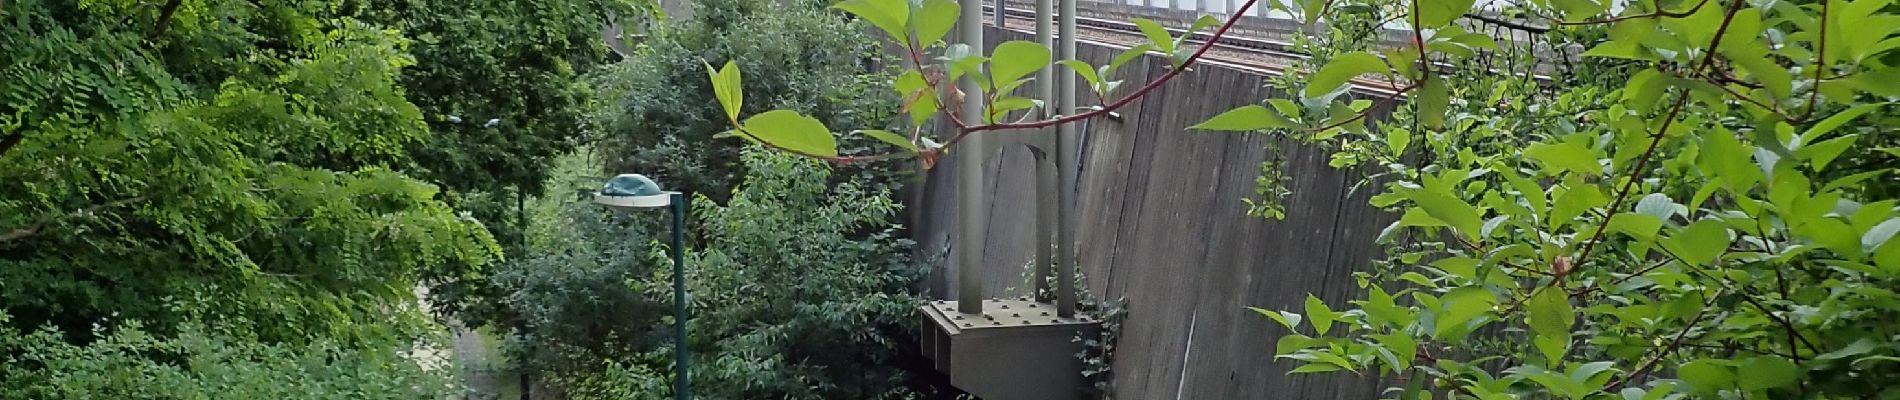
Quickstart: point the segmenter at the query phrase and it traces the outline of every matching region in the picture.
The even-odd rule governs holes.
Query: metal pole
[[[1052,263],[1057,207],[1057,168],[1053,165],[1055,148],[1054,130],[1045,128],[1036,135],[1035,145],[1042,150],[1037,158],[1037,226],[1035,244],[1035,257],[1032,261],[1035,291],[1031,295],[1037,301],[1043,301],[1049,290],[1048,279]],[[1036,19],[1034,27],[1036,42],[1054,50],[1054,0],[1036,0]],[[1038,72],[1035,84],[1036,98],[1044,100],[1047,105],[1041,111],[1044,117],[1051,117],[1059,113],[1055,110],[1053,81],[1055,72],[1053,67]]]
[[[959,261],[958,274],[958,310],[963,313],[981,313],[983,296],[979,273],[983,261],[987,214],[985,205],[983,156],[988,150],[984,136],[979,134],[967,137],[957,151],[958,157],[958,212],[960,236],[957,248]],[[980,0],[959,1],[961,41],[978,54],[985,48],[983,40],[982,7]],[[972,75],[967,73],[959,84],[963,99],[961,118],[967,121],[981,121],[983,117],[983,89]]]
[[[1076,168],[1072,165],[1077,155],[1073,124],[1061,124],[1057,130],[1054,161],[1057,168],[1057,240],[1055,260],[1057,264],[1057,299],[1058,317],[1074,317],[1076,305],[1074,232],[1074,193]],[[1060,52],[1062,60],[1076,58],[1076,0],[1060,0]],[[1076,83],[1074,74],[1064,74],[1058,81],[1059,112],[1066,114],[1074,111],[1076,107]]]
[[[1003,29],[1005,26],[1005,0],[993,0],[994,3],[992,7],[993,25],[999,29]]]
[[[670,194],[671,209],[673,230],[672,255],[674,266],[675,334],[676,378],[675,387],[676,399],[683,400],[691,399],[690,386],[690,372],[687,333],[688,314],[683,262],[685,219],[687,205],[682,193],[676,192]]]
[[[525,193],[521,185],[517,184],[517,228],[518,238],[516,251],[526,254],[526,243],[527,227],[525,217]],[[530,400],[532,387],[530,372],[524,367],[520,372],[518,383],[520,395],[520,400]],[[525,334],[526,326],[524,321],[516,321],[516,328]]]

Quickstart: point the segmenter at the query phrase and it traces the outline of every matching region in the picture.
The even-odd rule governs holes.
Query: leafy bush
[[[746,151],[741,160],[749,174],[723,206],[702,195],[694,200],[690,230],[701,238],[686,255],[692,316],[689,324],[696,395],[716,399],[785,398],[870,398],[896,393],[899,383],[896,369],[887,365],[907,331],[914,304],[907,288],[917,277],[907,258],[909,241],[896,237],[891,221],[898,206],[883,190],[868,189],[861,178],[835,183],[827,165],[761,151]],[[665,212],[616,213],[570,197],[560,197],[535,208],[535,254],[498,272],[497,283],[507,288],[509,306],[526,324],[510,350],[524,356],[524,365],[578,398],[660,397],[654,390],[670,390],[672,361],[671,268],[663,242],[651,238],[666,231]],[[586,161],[586,157],[563,157],[569,167]]]
[[[906,293],[917,272],[907,260],[909,241],[896,236],[892,219],[899,206],[886,191],[867,189],[863,180],[853,179],[835,186],[828,185],[830,167],[818,161],[753,148],[742,155],[749,174],[722,208],[704,196],[695,200],[697,227],[707,237],[687,259],[694,317],[689,325],[693,349],[704,355],[696,357],[696,389],[713,398],[743,399],[762,398],[812,399],[871,398],[892,394],[897,371],[882,364],[894,356],[898,340],[913,322],[915,299]],[[667,294],[666,285],[648,285],[650,294]],[[650,278],[659,283],[669,274],[657,273]]]
[[[119,330],[94,333],[100,340],[84,346],[65,343],[64,334],[49,328],[22,333],[11,329],[0,329],[0,398],[11,399],[423,399],[442,399],[454,391],[444,370],[426,368],[417,353],[397,351],[398,345],[361,348],[323,340],[306,345],[266,345],[247,338],[191,326],[168,338],[148,334],[136,323],[125,323]],[[0,326],[11,322],[6,314],[0,312]]]
[[[608,366],[601,361],[632,358],[670,334],[661,316],[671,314],[670,298],[654,298],[627,287],[636,278],[650,275],[654,267],[670,265],[669,258],[652,258],[652,233],[664,231],[665,211],[633,213],[623,218],[565,190],[592,191],[602,180],[589,178],[599,165],[591,153],[581,152],[556,158],[548,185],[555,193],[531,201],[528,252],[498,267],[492,282],[502,294],[503,308],[491,316],[516,331],[507,349],[526,370],[556,372],[552,377],[600,373]]]
[[[407,41],[396,33],[348,20],[317,18],[323,8],[304,3],[257,6],[241,1],[192,6],[168,18],[137,11],[150,7],[112,2],[10,1],[0,22],[0,100],[0,133],[0,248],[0,302],[22,328],[53,325],[83,343],[92,326],[127,319],[145,321],[160,335],[189,320],[250,331],[264,341],[367,340],[406,336],[413,324],[390,324],[388,309],[408,305],[419,283],[447,284],[475,280],[498,249],[480,224],[460,217],[438,199],[436,187],[389,170],[407,159],[401,147],[428,134],[416,108],[403,97],[395,76],[413,61],[401,51]],[[127,19],[152,30],[125,28]]]
[[[720,0],[695,3],[695,18],[663,27],[663,33],[644,44],[628,61],[608,67],[595,78],[604,101],[592,127],[602,147],[608,171],[641,171],[671,185],[670,189],[707,194],[721,200],[745,173],[738,160],[743,141],[736,139],[714,140],[715,135],[728,130],[726,117],[718,111],[711,85],[706,81],[706,67],[735,60],[746,68],[747,109],[790,108],[835,126],[884,126],[896,112],[895,95],[881,75],[868,74],[885,64],[887,58],[863,26],[808,0],[782,6],[771,0]],[[889,176],[888,171],[845,169],[844,175]],[[854,135],[845,143],[867,146],[874,142]]]
[[[1893,150],[1900,119],[1884,112],[1900,94],[1896,81],[1900,23],[1889,0],[1772,2],[1737,1],[1636,3],[1614,12],[1590,2],[1529,3],[1491,15],[1522,23],[1517,42],[1498,42],[1460,27],[1470,2],[1420,7],[1418,1],[1351,1],[1305,13],[1333,20],[1404,21],[1429,33],[1391,49],[1345,39],[1356,35],[1338,31],[1307,48],[1320,53],[1311,76],[1289,76],[1280,87],[1300,99],[1273,99],[1225,121],[1242,130],[1263,130],[1334,149],[1333,165],[1367,169],[1382,189],[1370,203],[1400,217],[1382,234],[1389,256],[1358,277],[1365,296],[1348,304],[1329,304],[1311,296],[1300,311],[1255,310],[1285,327],[1277,348],[1280,357],[1297,361],[1297,373],[1346,372],[1400,376],[1391,392],[1403,397],[1625,399],[1726,398],[1896,398],[1900,367],[1894,332],[1899,315],[1900,209],[1895,207]],[[1391,119],[1379,124],[1336,122],[1366,116],[1336,89],[1357,75],[1381,75],[1408,97]],[[1532,79],[1533,71],[1552,74],[1545,83]],[[1576,60],[1563,49],[1589,48]]]

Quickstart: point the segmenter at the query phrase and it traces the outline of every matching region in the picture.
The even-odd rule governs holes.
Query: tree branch
[[[82,215],[94,213],[107,209],[147,200],[152,196],[146,195],[91,206],[74,213],[57,216],[47,216],[26,227],[13,230],[0,235],[0,243],[27,238],[41,233],[44,228],[51,223]]]
[[[154,41],[165,34],[168,30],[169,24],[173,18],[177,10],[181,5],[183,0],[170,0],[162,6],[158,20],[154,29],[145,39],[149,42]]]
[[[1524,24],[1491,17],[1475,13],[1465,13],[1464,17],[1513,29],[1524,31],[1535,34],[1541,34],[1549,31],[1553,28],[1547,27],[1541,27]]]
[[[1819,21],[1819,32],[1816,50],[1816,60],[1812,67],[1814,71],[1814,82],[1810,88],[1810,92],[1803,118],[1804,120],[1812,116],[1817,103],[1819,88],[1826,63],[1825,53],[1827,41],[1827,25],[1830,1],[1821,1],[1821,11]]]
[[[979,125],[966,128],[957,136],[945,143],[945,148],[959,141],[967,135],[982,131],[1016,129],[1038,129],[1088,119],[1106,114],[1127,105],[1151,92],[1188,69],[1208,51],[1218,43],[1224,36],[1258,0],[1247,0],[1189,57],[1179,66],[1150,82],[1129,95],[1101,107],[1095,108],[1088,112],[1033,122]]]
[[[1652,139],[1630,172],[1628,177],[1610,205],[1610,211],[1619,210],[1636,183],[1640,181],[1648,164],[1662,140],[1667,136],[1666,132],[1675,122],[1676,117],[1686,104],[1690,91],[1684,88],[1679,95],[1658,130],[1652,135]],[[1731,0],[1724,17],[1714,35],[1702,60],[1692,68],[1689,75],[1693,75],[1713,62],[1714,55],[1742,3],[1742,0]],[[1575,261],[1579,264],[1587,261],[1590,254],[1602,240],[1616,213],[1612,212],[1596,230]],[[1574,271],[1581,268],[1571,268]]]
[[[1668,345],[1660,350],[1656,355],[1646,361],[1630,373],[1619,378],[1605,385],[1602,391],[1607,393],[1614,391],[1623,385],[1640,377],[1656,366],[1658,362],[1680,348],[1685,337],[1702,319],[1714,304],[1712,299],[1719,298],[1722,293],[1718,292],[1716,296],[1711,296],[1709,301],[1702,308],[1674,337]]]
[[[1662,6],[1658,3],[1656,7],[1658,11],[1650,13],[1617,17],[1606,19],[1574,22],[1552,21],[1559,25],[1571,26],[1605,24],[1634,19],[1663,17],[1674,18],[1686,17],[1694,14],[1703,6],[1707,4],[1710,0],[1703,0],[1694,6],[1686,11],[1676,12],[1670,12],[1662,9]],[[1719,36],[1716,40],[1720,41]]]

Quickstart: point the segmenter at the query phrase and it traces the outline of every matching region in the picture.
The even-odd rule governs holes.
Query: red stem
[[[1156,89],[1189,68],[1219,41],[1258,0],[1247,0],[1187,59],[1179,67],[1171,69],[1165,74],[1150,82],[1123,98],[1088,112],[1032,122],[990,124],[964,127],[959,134],[944,144],[946,148],[960,141],[968,135],[978,132],[994,130],[1044,128],[1061,124],[1083,120],[1103,115],[1127,105]]]
[[[1611,211],[1589,240],[1579,256],[1575,258],[1577,264],[1570,271],[1577,271],[1601,241],[1608,227],[1632,189],[1636,182],[1641,179],[1649,162],[1678,114],[1686,104],[1689,91],[1683,90],[1668,113],[1660,127],[1652,136],[1652,140],[1637,161],[1628,178],[1610,205]],[[1691,75],[1693,75],[1713,62],[1714,55],[1741,4],[1741,0],[1732,0],[1727,8],[1724,19],[1718,28],[1701,62],[1694,66]]]
[[[1827,29],[1829,12],[1828,1],[1823,0],[1821,4],[1820,25],[1818,43],[1816,47],[1816,60],[1813,66],[1814,72],[1814,82],[1810,89],[1810,95],[1802,119],[1804,120],[1813,116],[1818,97],[1819,87],[1826,64],[1825,53],[1825,47],[1827,43]]]

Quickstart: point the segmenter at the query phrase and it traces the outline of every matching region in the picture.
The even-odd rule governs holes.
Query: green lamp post
[[[636,174],[622,174],[611,179],[595,194],[593,202],[606,207],[625,210],[670,207],[673,230],[672,251],[675,310],[675,346],[676,366],[675,393],[677,399],[684,400],[691,398],[689,382],[689,364],[686,322],[688,318],[683,266],[684,217],[686,212],[686,201],[680,192],[662,191],[659,185],[645,176]]]

